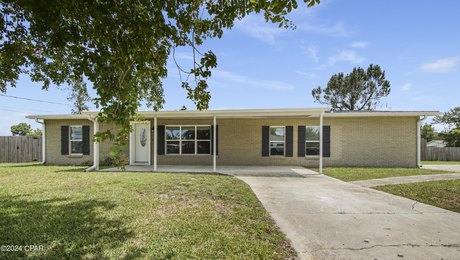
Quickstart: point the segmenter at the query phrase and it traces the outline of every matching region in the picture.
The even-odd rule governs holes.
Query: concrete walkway
[[[394,177],[375,179],[355,181],[349,182],[350,183],[358,185],[365,187],[371,187],[383,185],[398,184],[412,183],[421,182],[431,181],[444,180],[449,180],[460,179],[460,173],[452,173],[450,174],[444,174],[422,175],[408,176]]]
[[[452,172],[456,172],[460,173],[460,165],[424,165],[421,167],[425,169],[442,170]]]
[[[238,177],[249,184],[260,200],[282,230],[292,242],[301,259],[402,259],[446,259],[460,259],[460,214],[416,202],[412,200],[400,197],[341,181],[322,175],[304,175],[303,178],[268,177]]]

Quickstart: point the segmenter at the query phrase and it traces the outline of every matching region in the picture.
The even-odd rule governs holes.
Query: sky
[[[261,15],[250,15],[237,22],[233,29],[225,31],[222,39],[212,39],[199,48],[203,52],[211,50],[217,55],[218,65],[209,81],[211,96],[210,109],[257,108],[276,108],[325,107],[315,102],[310,91],[317,86],[325,86],[332,75],[341,72],[348,73],[355,67],[367,68],[371,64],[380,64],[392,86],[390,95],[382,100],[380,110],[432,110],[444,112],[460,104],[460,19],[458,15],[460,0],[432,1],[424,0],[410,1],[322,0],[318,6],[308,9],[304,3],[288,17],[298,26],[295,30],[280,28],[276,25],[266,23]],[[21,75],[16,88],[8,88],[7,95],[45,101],[49,103],[0,96],[0,135],[10,135],[10,125],[25,121],[37,129],[40,125],[24,117],[31,114],[61,114],[70,113],[71,106],[67,99],[69,92],[66,86],[53,86],[47,91],[41,89],[41,84],[32,82],[27,75]],[[186,92],[180,86],[180,79],[174,63],[170,62],[168,66],[168,77],[164,80],[165,96],[164,110],[178,110],[184,105],[189,109],[194,109],[194,103],[186,99]],[[190,66],[192,59],[191,49],[182,48],[176,51],[176,60],[184,67]],[[90,93],[94,98],[96,93],[90,89]],[[95,109],[94,105],[89,104],[91,109]]]

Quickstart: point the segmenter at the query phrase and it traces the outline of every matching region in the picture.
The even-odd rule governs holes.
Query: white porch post
[[[323,172],[323,118],[324,112],[321,112],[320,117],[320,139],[319,156],[319,173],[322,174]]]
[[[217,155],[216,148],[216,135],[217,137],[216,131],[217,127],[216,126],[216,117],[217,116],[213,115],[213,147],[213,172],[215,172],[217,171],[216,166],[216,153]]]
[[[153,170],[156,171],[157,171],[157,146],[158,146],[157,142],[158,138],[157,123],[157,117],[155,114],[154,121],[154,151],[153,166]]]
[[[95,170],[99,171],[99,141],[98,143],[97,141],[93,143],[94,156],[94,160]],[[92,134],[96,134],[98,131],[99,133],[99,124],[97,118],[95,118],[94,121],[94,133]]]

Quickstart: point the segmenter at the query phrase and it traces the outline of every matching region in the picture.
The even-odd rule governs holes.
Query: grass
[[[424,165],[460,165],[460,161],[422,161],[421,164]]]
[[[420,175],[433,174],[438,174],[449,173],[445,171],[427,169],[415,168],[354,168],[334,167],[328,168],[330,167],[322,169],[324,174],[344,181],[352,181],[374,179],[391,177],[404,176]]]
[[[29,165],[0,165],[0,245],[42,245],[45,250],[37,251],[0,252],[0,259],[14,259],[28,257],[50,259],[72,259],[76,258],[107,259],[133,258],[166,259],[210,258],[277,259],[295,258],[296,254],[285,237],[277,227],[249,187],[237,178],[222,175],[202,174],[122,173],[103,172],[97,173],[82,173],[84,167]]]
[[[375,189],[415,200],[424,203],[460,213],[460,180],[445,180],[441,181],[422,182],[407,184],[389,185],[373,187]]]

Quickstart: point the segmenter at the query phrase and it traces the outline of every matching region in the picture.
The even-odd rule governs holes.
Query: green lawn
[[[296,257],[295,252],[251,190],[245,183],[233,177],[220,175],[202,174],[122,173],[84,173],[82,167],[66,167],[31,165],[0,165],[0,245],[35,245],[44,247],[43,251],[0,252],[0,259],[32,257],[48,259],[64,259],[87,258],[97,259],[134,258],[162,259],[215,258],[255,259],[287,259]]]
[[[429,165],[460,165],[460,161],[422,161],[421,164],[424,165],[424,164]]]
[[[374,189],[409,198],[421,202],[460,213],[460,180],[445,180],[443,181],[438,181],[422,182],[407,184],[389,185],[373,187]]]
[[[324,174],[344,181],[353,181],[362,180],[383,178],[401,176],[421,175],[432,174],[438,174],[449,173],[445,171],[415,168],[354,168],[330,167],[323,169]]]

